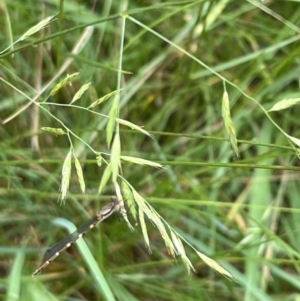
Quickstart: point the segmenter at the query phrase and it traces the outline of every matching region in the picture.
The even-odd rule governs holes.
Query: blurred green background
[[[206,1],[74,1],[68,0],[24,1],[1,1],[0,5],[0,97],[0,224],[0,300],[16,301],[79,300],[172,300],[285,301],[300,300],[299,253],[300,247],[299,168],[300,107],[296,104],[284,110],[268,112],[279,101],[292,98],[294,103],[299,102],[300,1],[236,1],[232,0]],[[186,254],[196,271],[189,274],[180,256],[172,259],[157,228],[145,217],[152,253],[148,252],[139,222],[129,213],[128,217],[136,230],[131,231],[122,217],[114,214],[86,235],[84,239],[63,253],[36,277],[30,275],[42,262],[44,251],[93,216],[116,192],[110,178],[99,196],[98,191],[106,164],[97,165],[94,150],[109,162],[111,149],[107,142],[107,117],[113,105],[113,96],[92,110],[101,116],[86,110],[93,102],[121,87],[119,117],[148,131],[154,139],[124,125],[120,125],[121,154],[153,161],[165,165],[163,169],[122,161],[122,176],[160,215],[168,225],[197,250],[219,263],[233,278],[216,273],[212,262],[203,262],[196,252],[183,242]],[[64,202],[60,202],[61,173],[71,144],[81,164],[87,192],[82,195],[73,161],[68,194]],[[232,124],[238,142],[239,158],[235,153],[226,132],[222,115],[222,100],[225,89],[228,93]],[[62,122],[71,132],[70,138],[41,131],[42,127],[62,128]],[[78,72],[78,77],[51,96],[50,91],[68,75]],[[91,82],[89,88],[73,105],[69,106],[76,92],[85,84]],[[287,135],[295,138],[293,143]]]

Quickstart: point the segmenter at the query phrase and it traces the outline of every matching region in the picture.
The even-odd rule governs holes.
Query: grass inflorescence
[[[89,3],[74,1],[35,3],[25,1],[2,2],[0,24],[2,30],[0,56],[1,113],[0,170],[1,215],[0,256],[1,260],[0,293],[4,300],[241,300],[249,301],[297,300],[299,287],[299,187],[298,183],[300,147],[299,120],[299,25],[300,6],[294,1],[134,1],[94,1]],[[83,240],[53,261],[38,277],[32,278],[31,274],[41,262],[44,251],[62,238],[96,213],[114,194],[121,202],[119,219],[112,216]]]

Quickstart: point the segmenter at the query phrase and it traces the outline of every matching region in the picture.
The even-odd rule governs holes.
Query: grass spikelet
[[[127,225],[131,231],[134,231],[134,228],[130,222],[128,218],[127,211],[124,205],[122,206],[121,207],[120,212],[123,218],[127,224]]]
[[[147,165],[153,167],[159,168],[163,168],[163,165],[160,164],[155,162],[139,158],[130,156],[120,156],[121,159],[125,161],[141,165]]]
[[[113,182],[117,182],[117,177],[119,173],[120,157],[121,149],[120,138],[118,133],[116,133],[114,139],[111,150],[111,162],[112,174],[112,178]]]
[[[70,179],[71,175],[71,169],[72,153],[72,149],[70,149],[64,161],[62,169],[62,177],[60,190],[61,194],[61,201],[62,203],[65,199],[67,195],[69,188]]]
[[[210,267],[221,274],[227,277],[232,279],[234,277],[231,274],[222,267],[221,267],[219,263],[218,263],[214,260],[208,257],[202,253],[198,251],[196,251],[196,252],[201,259]]]
[[[144,217],[144,212],[140,206],[138,210],[140,224],[142,231],[142,233],[144,238],[145,244],[150,254],[152,252],[150,247],[150,243],[149,238],[147,231],[147,228]]]
[[[225,129],[229,137],[230,142],[233,149],[237,157],[239,157],[239,153],[237,144],[237,140],[234,126],[231,118],[229,101],[229,97],[227,91],[225,90],[223,94],[222,103],[222,115],[224,122],[225,125]]]
[[[74,160],[75,164],[75,167],[78,179],[82,193],[85,194],[86,187],[85,184],[82,168],[80,163],[74,152],[73,153]]]
[[[195,273],[196,271],[194,267],[189,259],[186,254],[185,249],[181,240],[177,235],[172,229],[170,229],[171,233],[171,237],[173,242],[174,248],[175,246],[176,255],[179,255],[184,263],[189,274],[191,273],[191,271],[192,269]]]
[[[184,251],[183,246],[180,240],[174,232],[174,231],[171,230],[170,233],[171,231],[171,236],[173,243],[173,244],[175,248],[176,255],[181,255]]]
[[[152,135],[141,127],[142,126],[138,126],[128,121],[123,119],[117,118],[116,120],[121,124],[126,126],[130,128],[138,131],[150,137],[151,138],[153,138],[153,135]]]
[[[148,206],[145,200],[137,191],[133,189],[133,191],[132,189],[133,195],[135,200],[138,205],[139,208],[141,208],[148,218],[153,222],[153,214],[149,207]]]
[[[141,227],[143,235],[145,242],[145,244],[151,254],[151,252],[150,243],[147,231],[147,229],[144,216],[145,214],[155,225],[155,223],[153,220],[154,216],[152,212],[147,205],[146,201],[145,200],[137,191],[132,188],[132,190],[134,198],[138,205],[138,214]]]
[[[120,186],[119,186],[118,182],[114,182],[115,190],[117,197],[119,200],[121,205],[120,212],[123,218],[127,224],[129,228],[129,229],[133,231],[134,229],[130,222],[128,218],[127,211],[124,205],[124,203],[121,192]]]
[[[51,90],[50,95],[53,96],[64,86],[69,83],[81,73],[78,72],[76,73],[74,73],[69,75],[69,74],[62,80]]]
[[[295,144],[299,147],[300,147],[300,139],[294,137],[289,135],[286,133],[284,133],[285,136]]]
[[[135,203],[133,195],[131,190],[130,189],[130,188],[124,179],[123,178],[121,184],[122,192],[123,196],[124,194],[124,198],[127,204],[128,208],[128,209],[135,220],[137,221],[137,214],[136,203]]]
[[[119,107],[118,95],[114,98],[114,100],[109,113],[109,118],[106,129],[106,133],[107,145],[110,146],[112,139],[115,127],[116,119],[118,113]]]
[[[113,184],[114,184],[115,193],[117,197],[120,202],[120,203],[123,207],[124,203],[122,195],[121,190],[121,189],[118,182],[114,182]]]
[[[191,274],[191,270],[193,270],[195,273],[196,271],[188,257],[187,257],[185,253],[183,254],[181,254],[181,259],[182,257],[183,263],[184,263],[189,274]]]
[[[171,230],[172,239],[177,251],[181,257],[182,260],[185,265],[188,272],[190,274],[192,269],[195,273],[196,271],[191,262],[187,256],[185,250],[185,249],[180,238]]]
[[[98,97],[97,96],[97,92],[94,86],[92,85],[90,85],[89,90],[89,96],[91,103],[95,102],[96,101]]]
[[[103,159],[101,153],[99,152],[98,154],[97,152],[96,159],[97,164],[100,168],[102,165]]]
[[[108,181],[110,177],[112,172],[111,165],[112,164],[108,164],[106,167],[100,182],[98,190],[98,193],[101,194]]]
[[[269,111],[269,112],[274,111],[278,111],[286,109],[291,107],[295,105],[300,103],[300,98],[287,98],[289,99],[284,99],[276,103]]]
[[[153,212],[153,216],[152,220],[158,229],[164,241],[170,255],[174,258],[175,258],[176,253],[176,249],[166,230],[164,223],[162,222],[160,218],[157,214]]]
[[[21,36],[18,40],[18,41],[22,41],[26,39],[30,36],[34,34],[42,29],[48,25],[53,20],[56,15],[52,15],[52,16],[47,17],[34,26],[32,27]]]
[[[63,129],[59,128],[45,127],[40,128],[44,131],[48,132],[57,136],[58,135],[63,135],[67,134]]]
[[[140,211],[140,208],[157,228],[159,231],[165,243],[169,253],[170,254],[174,257],[175,257],[175,248],[168,234],[164,225],[159,216],[153,209],[149,208],[146,202],[143,197],[138,194],[135,190],[133,190],[133,194],[137,203],[138,203],[139,209]],[[140,213],[139,216],[140,218]]]
[[[72,104],[76,101],[81,98],[81,97],[89,88],[91,84],[91,82],[87,82],[89,83],[84,84],[75,94],[70,104]]]
[[[109,99],[111,97],[115,95],[119,92],[123,90],[124,89],[119,89],[114,91],[113,91],[98,99],[89,106],[88,108],[91,108],[95,107]]]

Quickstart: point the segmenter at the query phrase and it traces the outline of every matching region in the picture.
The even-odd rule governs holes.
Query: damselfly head
[[[114,211],[119,211],[121,207],[121,203],[116,196],[112,196],[111,199],[112,203],[114,207]]]
[[[99,211],[98,211],[97,215],[100,221],[101,220],[105,219],[108,217],[113,213],[120,210],[121,206],[121,204],[117,198],[118,197],[112,196],[111,199],[111,203],[105,206]]]

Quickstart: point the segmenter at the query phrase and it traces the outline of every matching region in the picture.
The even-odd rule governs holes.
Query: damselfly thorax
[[[94,228],[97,224],[101,222],[112,214],[120,209],[121,205],[118,199],[114,195],[111,199],[111,203],[105,206],[97,212],[95,216],[80,227],[76,231],[60,241],[51,248],[47,249],[44,255],[43,264],[37,269],[33,272],[32,276],[36,276],[48,265],[65,250],[73,244],[77,240],[82,237],[90,230]]]

